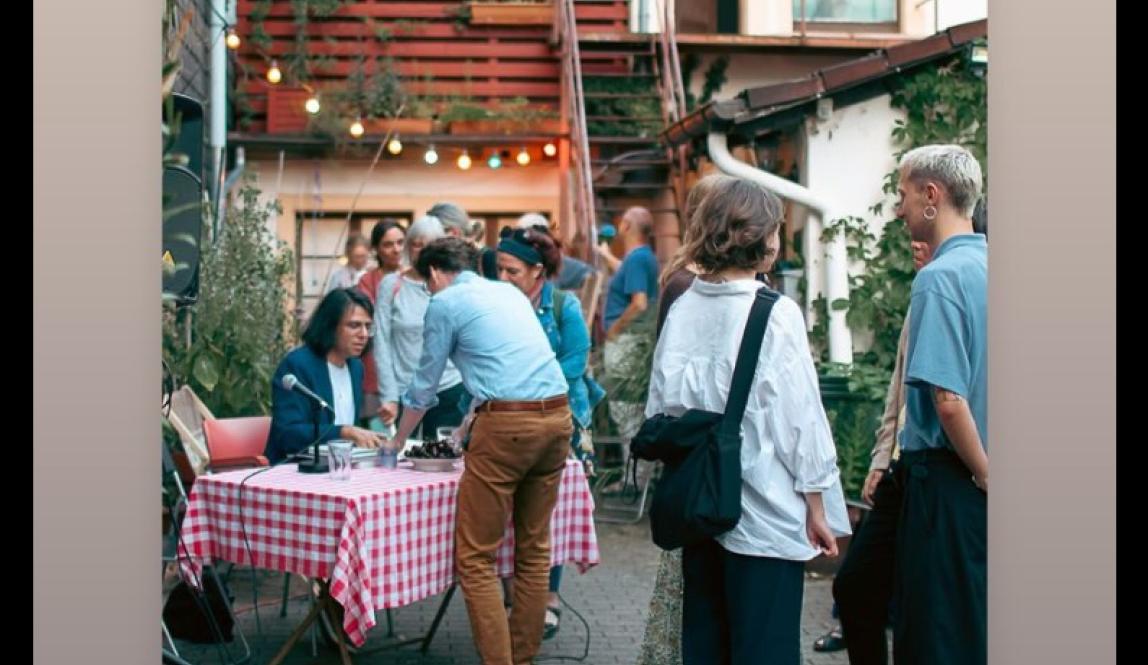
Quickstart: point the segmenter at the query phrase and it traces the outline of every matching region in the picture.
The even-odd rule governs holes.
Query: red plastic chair
[[[271,427],[271,418],[267,416],[209,419],[203,422],[206,443],[210,458],[208,468],[214,472],[233,469],[268,466],[270,462],[263,454]]]

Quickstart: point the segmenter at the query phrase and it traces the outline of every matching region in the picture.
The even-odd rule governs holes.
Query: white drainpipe
[[[801,204],[815,214],[808,219],[803,237],[803,253],[806,259],[807,277],[818,262],[813,253],[814,239],[819,237],[825,221],[841,218],[824,198],[817,196],[807,188],[786,179],[751,166],[734,158],[728,149],[727,135],[719,132],[710,132],[707,139],[709,157],[722,172],[757,182],[780,197]],[[827,300],[831,303],[849,297],[846,248],[844,239],[840,234],[824,247],[824,256]],[[846,322],[846,310],[835,310],[830,306],[828,328],[830,362],[851,364],[853,359],[851,332]],[[805,297],[806,322],[812,322],[812,289],[807,287]]]
[[[222,194],[225,168],[227,89],[227,50],[224,33],[225,27],[224,16],[228,14],[227,0],[210,0],[211,8],[210,17],[210,81],[208,110],[210,115],[209,130],[209,144],[213,161],[212,180],[213,185],[211,189],[217,200]]]

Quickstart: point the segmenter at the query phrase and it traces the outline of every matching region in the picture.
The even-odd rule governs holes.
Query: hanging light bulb
[[[232,50],[237,50],[241,44],[241,39],[233,27],[229,27],[226,32],[225,42],[227,47]]]
[[[438,154],[435,149],[433,145],[430,145],[424,154],[424,160],[428,165],[432,165],[436,164],[439,158]]]
[[[529,164],[531,159],[530,156],[525,147],[523,147],[517,155],[516,158],[517,163],[522,166],[525,166]]]
[[[496,151],[491,154],[488,160],[488,166],[492,169],[499,169],[502,165],[502,161],[499,153]]]
[[[321,105],[317,95],[313,94],[305,103],[305,110],[312,115],[318,114],[321,108]]]
[[[349,129],[350,133],[353,137],[358,138],[364,134],[365,130],[360,118],[356,118],[356,120],[352,124]]]
[[[544,154],[548,157],[554,157],[557,153],[557,149],[556,145],[552,142],[548,142],[544,145],[543,150]]]
[[[471,157],[465,149],[458,159],[457,162],[458,167],[463,170],[467,170],[471,167],[472,163]]]
[[[282,79],[282,73],[278,65],[276,60],[272,60],[270,67],[267,72],[266,77],[271,84],[278,84]]]
[[[389,153],[396,156],[400,154],[403,149],[403,145],[397,133],[389,142],[387,148]]]

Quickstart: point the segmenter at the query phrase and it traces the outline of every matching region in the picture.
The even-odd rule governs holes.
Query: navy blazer
[[[314,424],[315,408],[313,402],[299,392],[285,390],[282,385],[282,378],[288,374],[294,374],[299,382],[317,394],[333,407],[334,403],[332,387],[326,357],[318,355],[305,345],[290,351],[280,363],[272,379],[272,422],[264,455],[274,464],[312,445],[315,440],[315,428]],[[347,361],[350,370],[356,413],[356,425],[359,418],[363,398],[362,387],[364,369],[361,359],[350,357]],[[326,410],[320,410],[319,442],[324,443],[339,438],[339,427],[332,427],[334,414]]]

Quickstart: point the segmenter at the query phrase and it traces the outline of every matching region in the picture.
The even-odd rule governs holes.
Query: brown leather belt
[[[484,402],[477,410],[481,412],[542,412],[567,406],[569,402],[566,395],[560,395],[540,400],[514,401],[506,400],[496,400]]]

